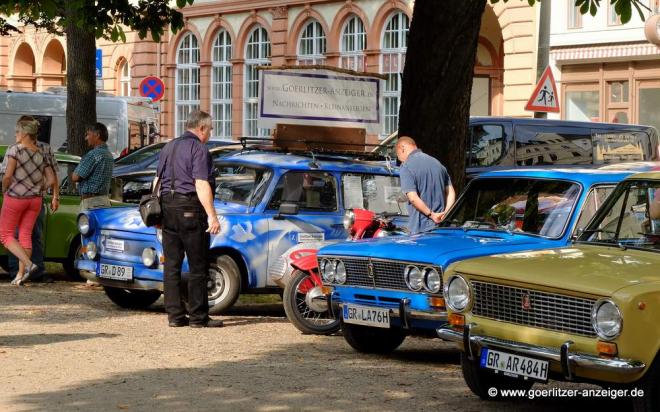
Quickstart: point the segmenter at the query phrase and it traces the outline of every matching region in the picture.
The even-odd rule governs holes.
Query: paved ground
[[[620,411],[629,410],[629,402],[603,399],[548,399],[484,402],[473,396],[463,381],[456,352],[436,340],[410,338],[390,357],[360,355],[351,350],[341,336],[304,336],[286,321],[280,304],[241,304],[224,319],[227,326],[221,329],[168,328],[161,301],[157,302],[150,312],[125,311],[112,304],[100,289],[91,289],[80,283],[59,282],[48,285],[34,284],[19,288],[11,286],[0,276],[0,410],[5,411],[136,411],[229,410],[281,411],[298,410],[321,411],[418,411],[556,411],[609,410],[614,406]]]

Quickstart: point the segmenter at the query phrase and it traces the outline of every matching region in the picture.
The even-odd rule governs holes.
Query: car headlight
[[[332,261],[328,260],[329,259],[324,259],[321,263],[321,269],[322,275],[324,282],[328,283],[332,283],[334,281],[335,277],[335,266]]]
[[[88,259],[93,260],[96,258],[97,254],[97,248],[96,244],[92,241],[89,241],[86,246],[86,250],[85,254]]]
[[[157,241],[162,244],[163,236],[163,234],[162,229],[158,228],[157,230],[156,228],[156,233]]]
[[[430,292],[435,294],[441,291],[441,277],[439,273],[436,269],[430,267],[424,268],[424,286],[426,290]]]
[[[422,289],[424,281],[424,277],[422,271],[418,267],[410,265],[405,268],[405,280],[407,285],[410,289],[414,291],[418,291]]]
[[[91,233],[91,227],[89,218],[86,214],[82,214],[78,216],[77,226],[80,233],[85,236]]]
[[[464,311],[469,305],[471,297],[469,285],[461,276],[452,276],[445,286],[444,294],[446,303],[451,310],[458,312]]]
[[[157,257],[157,255],[155,249],[148,247],[150,248],[145,248],[142,253],[142,260],[143,264],[147,267],[149,267],[153,266],[156,261]]]
[[[592,325],[599,337],[605,340],[612,340],[620,335],[622,328],[622,316],[620,310],[614,302],[608,299],[601,299],[595,303],[592,312]]]
[[[349,209],[345,211],[343,218],[343,225],[344,227],[347,231],[351,229],[355,221],[355,215],[353,211],[354,210]]]
[[[342,261],[336,261],[335,270],[335,281],[340,284],[342,284],[346,282],[347,276],[345,265]]]

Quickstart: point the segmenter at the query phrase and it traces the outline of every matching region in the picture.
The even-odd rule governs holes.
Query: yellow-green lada
[[[635,411],[660,411],[660,224],[660,171],[633,175],[621,183],[599,209],[594,218],[571,247],[505,254],[463,261],[449,267],[444,276],[444,295],[449,312],[449,323],[437,330],[439,337],[457,343],[461,351],[462,370],[466,383],[475,394],[485,399],[503,396],[502,390],[530,388],[534,382],[546,382],[550,379],[595,383],[607,388],[630,391],[625,396],[633,396]]]

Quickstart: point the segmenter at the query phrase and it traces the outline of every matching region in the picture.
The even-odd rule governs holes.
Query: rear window
[[[654,152],[649,137],[647,133],[639,131],[619,131],[615,132],[595,132],[593,136],[593,149],[594,163],[599,164],[615,163],[629,161],[636,161],[651,160]]]
[[[521,166],[562,164],[591,164],[593,147],[590,129],[585,127],[518,125],[515,128],[516,152],[516,165]]]

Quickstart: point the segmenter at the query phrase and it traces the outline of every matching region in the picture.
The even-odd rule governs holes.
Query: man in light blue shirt
[[[418,149],[414,140],[407,136],[400,136],[396,145],[396,153],[398,158],[402,163],[400,170],[401,189],[406,195],[409,201],[409,221],[408,226],[410,233],[414,234],[432,229],[443,220],[446,212],[455,203],[455,192],[446,168],[436,159],[424,153]]]

